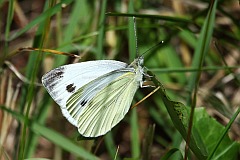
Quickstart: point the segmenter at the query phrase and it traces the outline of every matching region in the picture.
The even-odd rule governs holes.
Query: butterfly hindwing
[[[84,108],[88,107],[88,104],[91,99],[95,98],[95,95],[99,92],[110,83],[110,82],[115,80],[115,79],[123,74],[130,70],[120,71],[116,70],[111,72],[110,72],[99,77],[93,80],[80,88],[74,93],[72,94],[66,102],[66,108],[64,108],[63,113],[66,118],[73,124],[76,126],[77,126],[78,120],[81,115]]]
[[[79,115],[75,117],[77,121],[78,130],[83,136],[88,137],[96,137],[104,134],[111,130],[120,120],[122,120],[125,115],[129,109],[135,93],[139,85],[139,81],[136,81],[136,77],[135,72],[125,71],[121,71],[115,72],[114,70],[111,74],[111,77],[115,75],[116,79],[110,82],[92,97],[86,103]],[[78,98],[76,94],[70,97],[69,101],[80,99],[82,95],[87,95],[83,92],[82,88],[78,91]],[[104,79],[109,76],[103,76],[86,85],[86,87],[99,84]],[[76,104],[74,107],[67,103],[67,108],[81,107]],[[90,91],[88,95],[90,97]]]

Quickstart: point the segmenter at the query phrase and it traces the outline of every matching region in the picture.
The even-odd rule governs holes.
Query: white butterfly
[[[51,96],[61,108],[63,114],[68,120],[72,124],[77,127],[80,134],[86,137],[97,137],[105,134],[110,131],[113,127],[121,121],[129,110],[135,93],[138,88],[143,86],[143,77],[144,73],[143,62],[144,61],[143,56],[136,59],[129,65],[123,62],[112,60],[104,60],[90,61],[67,65],[61,66],[46,73],[42,78],[43,85]]]

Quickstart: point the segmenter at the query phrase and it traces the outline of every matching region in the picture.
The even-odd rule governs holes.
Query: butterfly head
[[[131,67],[135,68],[135,69],[143,66],[144,61],[144,57],[142,56],[141,56],[137,58],[129,65],[130,69]]]
[[[135,78],[136,82],[139,82],[139,86],[143,87],[142,86],[143,82],[143,75],[145,74],[144,71],[143,62],[144,64],[144,58],[145,57],[141,56],[137,58],[127,67],[132,69],[132,72],[136,73],[135,74]]]
[[[137,65],[139,66],[143,66],[144,62],[144,58],[145,57],[141,56],[137,58]]]

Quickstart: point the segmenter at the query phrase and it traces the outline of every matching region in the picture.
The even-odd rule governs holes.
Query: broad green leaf
[[[224,126],[223,126],[213,118],[208,115],[205,108],[196,108],[195,112],[195,116],[194,125],[206,145],[206,149],[207,149],[209,153],[211,153],[215,147],[219,139],[223,133],[225,128]],[[240,148],[240,144],[233,141],[226,135],[221,142],[216,151],[214,155],[211,159],[225,160],[226,159],[236,159]]]
[[[153,76],[152,80],[156,86],[160,87],[157,92],[160,97],[163,101],[171,118],[173,123],[176,128],[180,133],[185,140],[187,139],[187,133],[189,116],[188,112],[187,107],[182,104],[183,103],[172,101],[167,95],[165,89],[161,83],[157,80],[151,72],[148,72],[149,75]],[[205,159],[207,158],[207,154],[204,146],[201,141],[196,141],[195,135],[191,134],[191,140],[189,145],[194,154],[200,159]]]

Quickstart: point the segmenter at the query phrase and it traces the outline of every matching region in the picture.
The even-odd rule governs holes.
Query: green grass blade
[[[70,15],[69,22],[69,24],[64,30],[63,34],[64,33],[63,37],[65,38],[60,37],[60,39],[63,39],[63,41],[59,43],[67,43],[73,39],[74,33],[77,31],[72,28],[78,28],[78,23],[80,20],[80,18],[78,17],[85,16],[79,13],[79,9],[80,10],[86,9],[85,1],[76,1],[74,6]],[[47,92],[43,96],[44,102],[38,106],[40,111],[36,117],[35,119],[38,123],[43,124],[44,124],[47,114],[48,107],[51,101],[49,100],[51,99]],[[28,148],[27,157],[30,157],[34,151],[37,144],[38,136],[32,132],[29,136],[30,140],[28,144]],[[58,66],[62,64],[66,61],[67,57],[63,56],[56,56],[55,64],[53,65]],[[72,46],[68,45],[63,48],[62,47],[62,51],[68,50],[68,48],[72,48],[70,47]],[[61,35],[62,34],[58,35],[61,36]]]
[[[221,136],[215,146],[213,150],[209,155],[208,160],[211,160],[216,151],[218,147],[222,141],[224,137],[228,132],[230,128],[234,121],[237,117],[240,112],[240,106],[238,109],[232,117],[227,125],[224,130]]]
[[[63,31],[62,43],[58,44],[61,45],[70,42],[74,37],[76,33],[78,33],[80,29],[79,30],[79,25],[80,21],[84,18],[89,11],[88,6],[87,8],[86,0],[81,0],[83,1],[75,1],[70,13],[68,25],[66,25]],[[72,47],[71,45],[67,45],[67,46],[61,48],[61,51],[66,52],[68,52]],[[84,23],[86,23],[85,20]],[[72,43],[68,43],[70,44]],[[82,28],[81,29],[82,31]]]
[[[115,159],[119,159],[118,156],[119,155],[116,155],[117,150],[115,146],[114,139],[113,141],[113,136],[111,132],[110,132],[104,136],[104,141],[106,145],[109,155],[110,153],[111,159],[117,158]]]
[[[199,71],[199,68],[149,68],[150,71],[157,73],[171,73],[178,72],[176,73],[183,72],[195,72]],[[217,71],[221,70],[234,69],[240,68],[240,66],[209,66],[205,67],[202,67],[201,71]]]
[[[143,158],[140,158],[146,160],[150,160],[152,159],[151,154],[152,156],[151,150],[152,152],[152,146],[154,138],[155,126],[155,124],[151,125],[150,125],[147,131],[146,131],[142,146],[143,146],[142,148],[141,157]]]
[[[7,22],[6,24],[5,31],[5,39],[8,39],[9,37],[11,24],[12,22],[14,11],[14,0],[10,0],[8,6]],[[4,62],[6,55],[8,52],[8,43],[9,42],[5,41],[3,51],[1,55],[0,53],[0,66],[2,66]]]
[[[65,150],[70,152],[74,154],[78,157],[82,157],[82,158],[94,160],[94,159],[98,159],[97,157],[85,150],[81,147],[74,143],[57,132],[46,127],[34,121],[30,120],[29,121],[28,126],[33,132],[44,137],[55,144],[59,146]],[[5,107],[6,106],[0,106],[0,110],[2,110],[10,114],[14,117],[19,121],[23,122],[25,118],[23,115],[10,109]]]
[[[131,130],[131,144],[132,158],[139,158],[140,154],[140,146],[138,128],[138,121],[137,112],[136,108],[135,108],[131,110],[130,120]],[[131,16],[128,21],[128,34],[129,42],[128,40],[129,48],[129,60],[132,61],[137,57],[135,56],[139,56],[136,50],[137,43],[136,40],[137,40],[135,36],[134,20]],[[130,0],[128,8],[128,12],[133,13],[134,11],[134,4],[133,0]]]
[[[70,13],[70,16],[68,24],[64,29],[63,32],[63,37],[58,37],[61,39],[63,39],[61,43],[59,45],[60,48],[57,48],[64,52],[68,52],[72,50],[72,48],[75,48],[72,45],[73,42],[72,41],[76,33],[79,32],[79,23],[87,23],[82,19],[87,16],[86,13],[90,12],[88,8],[86,2],[87,4],[86,0],[82,0],[80,1],[76,1],[75,0],[74,5]],[[54,67],[57,67],[61,65],[65,64],[66,61],[68,57],[66,56],[57,56],[59,55],[55,56]],[[80,29],[83,30],[83,28]],[[80,22],[83,21],[85,22]]]
[[[211,5],[209,9],[209,12],[206,18],[200,33],[200,35],[197,41],[197,43],[194,54],[192,65],[191,67],[194,68],[199,68],[199,72],[193,73],[191,75],[189,79],[189,83],[188,88],[191,94],[193,90],[194,91],[195,86],[199,84],[195,83],[199,81],[199,79],[202,67],[204,60],[209,48],[210,40],[211,40],[214,27],[215,17],[217,2],[217,0],[216,0],[213,2],[215,3]],[[190,105],[191,99],[191,95],[189,95],[188,105]]]
[[[48,10],[47,10],[40,15],[35,19],[33,20],[23,28],[19,30],[19,31],[12,35],[8,38],[8,41],[11,41],[22,35],[23,33],[27,32],[27,31],[43,21],[50,15],[50,16],[54,15],[58,12],[61,11],[63,3],[64,5],[68,5],[74,1],[72,0],[62,0],[61,3],[56,4],[54,7]]]
[[[98,26],[99,28],[99,33],[97,37],[97,59],[102,59],[103,57],[103,49],[104,43],[105,27],[105,19],[106,15],[105,14],[106,12],[107,0],[103,0],[102,4],[101,9],[100,17]]]
[[[5,39],[8,39],[9,37],[10,31],[10,27],[12,22],[14,11],[14,0],[10,0],[8,6],[7,22],[6,24],[5,31]],[[7,41],[4,42],[7,43]]]
[[[34,116],[32,117],[34,117],[34,121],[39,123],[40,125],[44,125],[47,117],[48,115],[49,104],[48,106],[49,102],[50,104],[50,99],[48,94],[44,94],[43,99],[45,100],[37,107],[39,108],[39,112]],[[28,139],[28,143],[26,149],[27,153],[26,151],[26,157],[32,157],[37,146],[39,135],[34,133],[34,132],[30,131],[32,132],[29,132]]]
[[[129,17],[128,23],[129,21],[128,26],[128,34],[129,42],[128,40],[129,50],[129,61],[133,62],[132,61],[137,57],[135,56],[140,56],[136,54],[139,54],[135,52],[137,52],[136,48],[138,44],[135,43],[137,43],[137,39],[136,38],[138,37],[135,37],[134,24],[133,15],[130,19]],[[128,7],[129,12],[132,13],[134,12],[133,1],[134,0],[131,0]],[[137,29],[137,24],[135,24],[136,26],[136,31]],[[136,33],[137,35],[137,30]]]
[[[196,105],[196,101],[199,82],[201,74],[201,69],[207,53],[209,48],[210,40],[211,40],[214,27],[215,17],[216,12],[217,0],[211,2],[210,4],[209,11],[207,17],[204,22],[202,30],[201,30],[197,45],[195,49],[192,67],[198,67],[199,71],[195,73],[195,72],[191,74],[189,84],[189,90],[190,90],[187,102],[187,105],[191,106],[191,110],[190,115],[188,127],[188,133],[186,141],[185,153],[185,157],[187,156],[188,152],[188,146],[191,145],[191,141],[193,141],[191,137],[192,133],[192,128],[193,122],[194,112]],[[205,148],[200,147],[201,151],[204,152],[206,151],[206,148]],[[204,146],[202,141],[200,146]],[[194,135],[197,136],[197,135],[198,134]]]
[[[85,150],[81,147],[77,145],[68,139],[64,136],[60,134],[59,133],[47,128],[47,127],[40,125],[37,123],[33,123],[31,126],[32,130],[37,133],[38,133],[49,140],[50,141],[59,146],[65,150],[70,152],[76,155],[76,156],[88,159],[97,159],[94,155]]]
[[[22,111],[25,111],[25,118],[22,130],[20,142],[19,153],[18,157],[19,159],[23,159],[25,156],[26,152],[28,152],[28,150],[26,150],[27,138],[26,140],[27,134],[27,132],[26,132],[28,124],[28,119],[30,111],[31,104],[33,100],[35,90],[34,83],[37,76],[42,56],[39,51],[37,54],[34,54],[30,55],[30,58],[27,65],[26,77],[27,77],[31,80],[31,84],[30,85],[25,88],[27,88],[27,92],[22,92],[27,95],[22,97],[26,97],[26,99],[21,99],[23,100],[21,104]],[[50,15],[46,17],[46,20],[41,23],[36,34],[34,41],[33,47],[40,48],[42,48],[46,38],[47,32],[49,30],[50,24]],[[51,8],[51,5],[55,5],[46,3],[45,8]]]
[[[171,156],[173,156],[176,152],[180,152],[181,153],[179,149],[175,148],[174,148],[170,150],[160,159],[163,160],[169,160]],[[179,160],[183,160],[183,157],[182,154]]]
[[[169,16],[155,15],[142,14],[132,13],[110,13],[110,12],[106,14],[109,16],[116,16],[131,17],[146,18],[152,19],[150,18],[164,20],[172,22],[178,22],[187,23],[191,23],[192,21],[188,19],[184,18],[173,17]]]
[[[136,108],[132,109],[131,112],[130,122],[131,128],[131,143],[132,157],[135,158],[139,158],[140,154],[140,149],[139,134],[138,129],[139,131],[138,122],[137,112]]]

